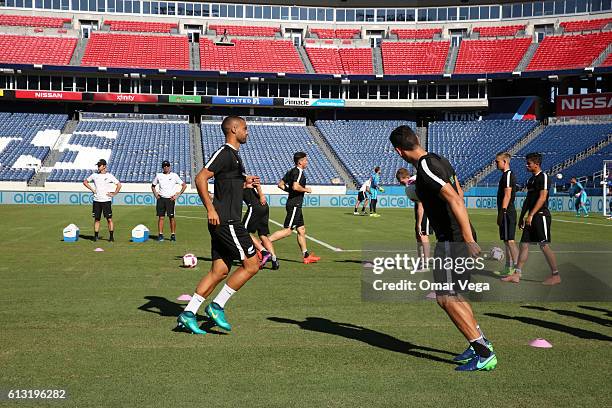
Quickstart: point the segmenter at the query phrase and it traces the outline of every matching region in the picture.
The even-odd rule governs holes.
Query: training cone
[[[182,294],[176,299],[179,301],[190,301],[192,297],[188,294]]]
[[[431,291],[433,292],[429,292],[426,296],[426,299],[432,299],[432,300],[436,299],[436,295],[435,291]]]
[[[94,252],[103,252],[105,251],[101,248],[98,248],[94,249]]]
[[[533,340],[529,343],[530,346],[538,348],[551,348],[553,347],[551,343],[546,340],[542,338],[538,338]]]

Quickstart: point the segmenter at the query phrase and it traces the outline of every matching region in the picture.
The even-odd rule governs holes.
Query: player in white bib
[[[169,161],[165,160],[162,163],[162,173],[157,173],[152,183],[151,189],[157,200],[156,210],[158,218],[158,241],[164,241],[163,231],[165,216],[167,215],[170,221],[171,236],[170,241],[176,241],[175,203],[177,199],[185,190],[187,186],[185,182],[175,173],[171,171],[171,166]],[[180,192],[177,187],[177,186],[180,186]]]

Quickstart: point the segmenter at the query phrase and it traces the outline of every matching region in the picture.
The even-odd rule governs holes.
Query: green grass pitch
[[[215,328],[203,337],[173,331],[176,317],[184,305],[175,299],[182,293],[191,294],[200,276],[208,271],[209,262],[201,258],[197,269],[180,269],[180,256],[190,251],[202,258],[209,258],[209,239],[202,207],[178,208],[178,242],[129,243],[130,228],[142,222],[156,235],[154,207],[114,207],[117,243],[108,243],[105,224],[102,229],[103,242],[94,243],[84,238],[75,244],[61,242],[61,228],[75,222],[85,237],[93,234],[89,206],[0,206],[0,302],[0,389],[67,389],[68,399],[61,402],[0,402],[0,406],[148,407],[177,406],[251,407],[462,406],[546,407],[611,406],[610,381],[612,370],[612,302],[532,303],[545,309],[524,308],[524,304],[483,302],[473,304],[477,319],[495,346],[499,361],[496,371],[485,373],[457,373],[449,360],[467,344],[435,302],[401,303],[371,303],[361,301],[360,252],[334,252],[309,240],[309,249],[323,258],[319,264],[303,265],[293,237],[276,244],[282,268],[278,271],[263,270],[227,303],[227,315],[234,328],[228,335]],[[308,209],[304,210],[309,235],[339,248],[359,250],[364,242],[412,242],[413,210],[381,209],[382,218],[352,217],[352,209]],[[612,242],[612,224],[596,214],[584,223],[568,214],[554,216],[553,227],[554,243]],[[471,211],[471,218],[482,241],[496,241],[495,213],[488,211]],[[552,349],[533,349],[526,343],[541,336],[555,345]],[[270,218],[282,222],[285,209],[272,208]],[[95,247],[102,247],[106,252],[92,252]]]

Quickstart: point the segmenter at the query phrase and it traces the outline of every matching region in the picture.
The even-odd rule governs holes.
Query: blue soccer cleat
[[[470,345],[465,351],[458,355],[453,358],[453,362],[463,363],[461,364],[466,363],[476,356],[476,354],[472,346]]]
[[[231,325],[226,321],[224,313],[224,309],[220,307],[217,303],[213,302],[206,307],[205,312],[216,324],[218,326],[223,329],[227,331],[231,331]]]
[[[196,316],[192,311],[187,311],[180,314],[177,319],[177,327],[183,329],[189,330],[193,334],[200,334],[202,335],[207,333],[206,331],[201,329],[198,325]]]
[[[466,363],[455,368],[456,371],[491,371],[496,367],[497,363],[497,359],[495,353],[491,353],[491,355],[487,358],[476,355],[470,360]]]

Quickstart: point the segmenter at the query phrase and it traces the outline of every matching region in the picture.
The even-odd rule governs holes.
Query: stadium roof
[[[462,0],[458,1],[446,0],[378,0],[376,1],[368,0],[289,0],[249,0],[241,3],[244,4],[260,4],[275,5],[298,6],[332,7],[345,8],[353,8],[357,7],[368,8],[374,8],[397,7],[401,8],[412,7],[430,7],[479,5],[528,2],[520,0],[498,0],[494,1],[488,0]],[[235,0],[218,0],[217,3],[227,3],[234,4],[239,3]]]

